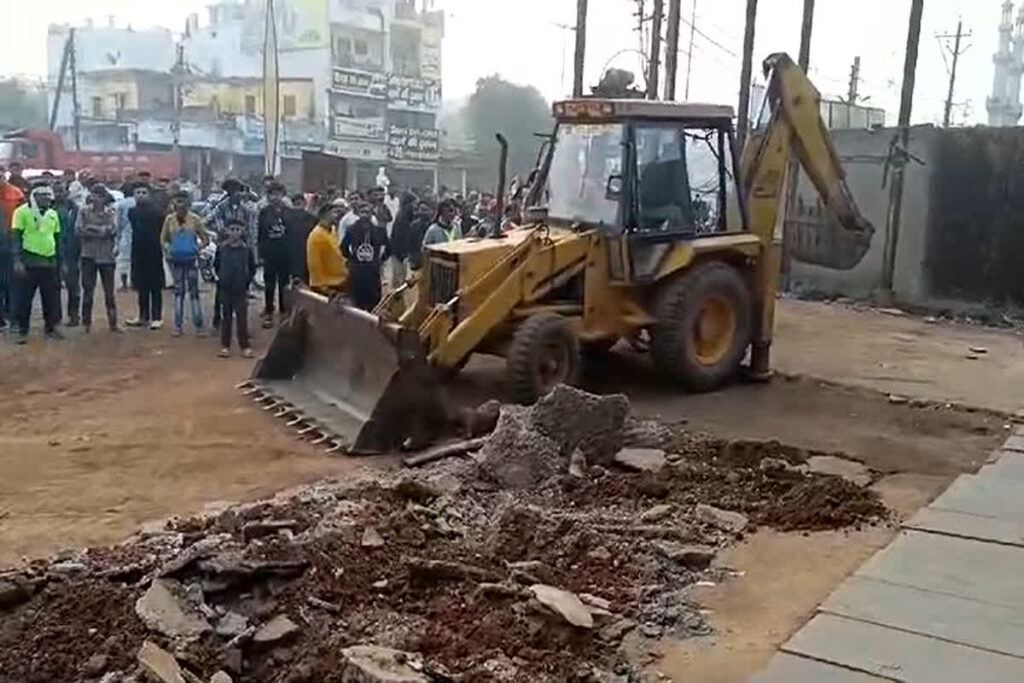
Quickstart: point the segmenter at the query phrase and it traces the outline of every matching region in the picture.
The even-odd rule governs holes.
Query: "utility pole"
[[[679,45],[679,35],[681,19],[681,0],[668,0],[669,4],[665,62],[666,64],[665,100],[672,101],[676,99],[676,91],[678,67]]]
[[[575,41],[573,98],[579,98],[583,96],[584,69],[586,45],[586,28],[588,9],[588,0],[577,0],[577,16]]]
[[[847,100],[848,105],[855,105],[858,99],[859,77],[861,60],[860,56],[855,56],[852,64],[849,84]]]
[[[810,48],[813,25],[814,8],[815,0],[804,0],[801,30],[801,39],[798,58],[798,65],[805,74],[809,71]],[[800,174],[800,166],[795,153],[791,151],[787,174],[786,203],[784,209],[784,221],[788,219],[789,212],[795,210],[797,203]],[[792,231],[784,230],[780,261],[781,283],[783,291],[789,291],[791,280],[791,262],[792,258],[790,236]]]
[[[71,76],[72,99],[73,115],[73,126],[76,151],[81,151],[80,126],[80,116],[78,99],[77,78],[75,29],[71,27],[69,35],[70,52],[69,59],[69,65]]]
[[[185,70],[184,55],[184,43],[178,43],[176,51],[176,61],[173,69],[174,83],[174,117],[172,125],[172,148],[176,153],[180,147],[181,127],[181,123],[183,104],[183,86]]]
[[[63,96],[64,83],[69,62],[71,42],[69,37],[65,42],[62,55],[61,63],[59,70],[55,93],[49,121],[49,127],[51,131],[55,130],[60,103]]]
[[[757,0],[747,0],[740,87],[738,112],[737,113],[737,144],[741,155],[748,134],[749,122],[750,90],[752,73],[752,58],[756,25],[757,5]]]
[[[647,100],[654,100],[658,98],[660,71],[661,36],[664,7],[664,0],[653,0],[654,4],[652,21]]]
[[[936,36],[940,41],[953,38],[954,42],[954,46],[951,52],[952,56],[952,60],[950,68],[950,78],[947,98],[945,102],[943,126],[950,127],[951,111],[952,107],[959,56],[965,52],[971,46],[968,46],[961,50],[961,41],[963,37],[969,37],[973,34],[970,32],[964,34],[962,30],[962,19],[958,20],[957,30],[954,35],[944,34]]]
[[[687,54],[687,67],[685,87],[684,99],[689,101],[690,85],[690,81],[692,69],[692,65],[693,51],[696,27],[696,14],[697,0],[693,0],[690,21],[690,32],[688,49]]]
[[[909,144],[909,129],[913,100],[923,7],[923,0],[912,0],[904,68],[897,136],[890,154],[893,170],[886,235],[882,277],[882,294],[890,304],[893,297],[894,274],[902,209],[905,169]]]

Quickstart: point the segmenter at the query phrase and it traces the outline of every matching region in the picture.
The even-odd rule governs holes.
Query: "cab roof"
[[[708,120],[732,120],[734,116],[733,108],[727,105],[685,102],[673,102],[638,99],[620,99],[582,98],[555,102],[553,108],[554,117],[561,120],[637,118],[641,119]]]

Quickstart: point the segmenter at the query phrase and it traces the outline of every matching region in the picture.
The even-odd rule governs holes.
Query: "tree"
[[[506,81],[496,74],[478,80],[474,94],[470,97],[461,114],[477,154],[485,161],[487,170],[479,181],[492,188],[496,183],[499,159],[499,147],[495,137],[496,133],[502,133],[509,141],[508,176],[510,182],[515,174],[524,182],[535,163],[540,142],[534,133],[549,134],[554,126],[548,103],[534,86],[521,86]]]
[[[635,75],[628,70],[613,68],[605,72],[597,86],[592,87],[592,96],[604,98],[644,98],[646,93],[632,86],[635,81]]]
[[[0,131],[7,131],[20,128],[37,127],[45,127],[47,123],[46,98],[45,91],[41,88],[24,83],[16,79],[0,80]]]

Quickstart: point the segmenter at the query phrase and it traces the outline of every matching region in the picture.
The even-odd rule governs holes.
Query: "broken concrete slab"
[[[858,486],[866,486],[870,484],[872,478],[869,469],[862,463],[840,457],[828,455],[818,455],[808,458],[806,464],[810,471],[819,474],[838,476]]]
[[[654,544],[659,554],[668,559],[690,569],[701,570],[709,567],[715,556],[715,549],[711,546],[692,544],[685,544],[669,541],[661,541]]]
[[[919,589],[896,585],[868,578],[855,576],[849,578],[819,608],[823,612],[868,622],[1014,656],[1024,657],[1024,611],[1008,606],[992,604]]]
[[[927,681],[935,683],[961,683],[968,680],[991,681],[1024,681],[1024,659],[986,651],[933,638],[829,614],[818,614],[782,647],[782,651],[900,681]]]
[[[646,523],[652,523],[659,522],[671,516],[673,512],[674,508],[671,504],[658,504],[644,511],[640,516],[640,521]]]
[[[430,679],[422,670],[422,665],[416,655],[376,645],[355,645],[341,650],[341,680],[346,683],[429,683]],[[413,667],[416,662],[419,667]]]
[[[749,520],[746,515],[732,511],[724,510],[705,504],[698,504],[695,509],[695,514],[698,520],[716,527],[723,530],[738,533],[743,531],[749,525]]]
[[[1019,452],[1024,452],[1024,436],[1015,434],[1007,439],[1003,446],[1004,450]]]
[[[517,406],[507,405],[502,407],[497,427],[479,453],[478,467],[482,478],[506,488],[530,488],[549,478],[565,471],[565,461],[558,443],[538,431],[531,418],[530,409]]]
[[[385,540],[375,528],[371,527],[366,527],[362,535],[360,543],[361,546],[367,548],[375,548],[385,546]]]
[[[786,653],[780,652],[774,656],[766,669],[756,674],[750,679],[749,683],[880,683],[889,680],[826,663]]]
[[[928,506],[933,509],[939,509],[1024,522],[1024,498],[1021,494],[1021,486],[1017,481],[1000,479],[987,473],[976,475],[962,475],[955,480],[952,485]]]
[[[171,638],[198,636],[210,630],[210,625],[195,606],[186,599],[184,590],[178,582],[170,579],[155,579],[145,594],[136,601],[135,612],[148,628]]]
[[[607,465],[623,444],[623,427],[629,411],[629,402],[625,395],[596,395],[565,385],[559,385],[535,404],[530,411],[532,422],[542,434],[557,443],[562,453],[567,455],[578,448],[590,463]]]
[[[187,683],[180,666],[175,657],[152,642],[147,640],[142,645],[137,656],[139,663],[144,671],[161,683]]]
[[[228,611],[217,620],[214,629],[215,633],[220,636],[226,638],[233,638],[244,632],[249,626],[248,621],[245,616],[233,611]]]
[[[257,629],[252,639],[253,644],[259,647],[269,647],[281,644],[296,636],[301,629],[285,615],[278,615]]]
[[[593,617],[590,610],[576,594],[553,586],[542,584],[535,584],[530,586],[530,590],[539,602],[574,626],[590,629],[594,626]]]
[[[628,470],[640,472],[657,472],[667,465],[666,452],[661,449],[628,447],[620,450],[614,455],[614,463]]]
[[[229,674],[223,671],[217,671],[210,679],[210,683],[233,683],[233,680]]]
[[[601,641],[609,643],[615,643],[622,639],[627,634],[638,626],[634,620],[627,618],[622,618],[607,625],[601,628],[598,633],[598,637]]]

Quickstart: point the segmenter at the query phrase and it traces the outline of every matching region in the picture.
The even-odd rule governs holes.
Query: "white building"
[[[1024,5],[1014,21],[1013,16],[1013,0],[1006,0],[1002,7],[1001,22],[999,28],[999,49],[993,57],[994,71],[992,95],[986,100],[989,126],[1016,126],[1022,114],[1020,96],[1021,78],[1024,71]]]

